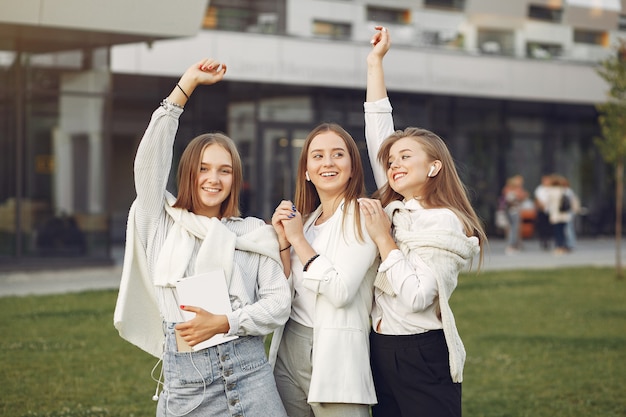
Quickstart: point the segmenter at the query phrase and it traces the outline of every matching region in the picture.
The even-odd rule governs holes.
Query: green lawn
[[[463,275],[452,302],[460,332],[468,352],[463,389],[465,417],[502,417],[511,416],[554,417],[589,416],[609,417],[626,416],[626,281],[615,281],[613,269],[578,268],[544,271],[489,272]],[[63,295],[0,298],[0,320],[3,329],[0,341],[0,416],[65,416],[154,416],[155,403],[150,400],[156,387],[150,376],[155,359],[119,338],[112,324],[115,290]]]

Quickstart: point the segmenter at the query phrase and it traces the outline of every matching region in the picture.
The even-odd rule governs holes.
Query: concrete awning
[[[108,46],[140,42],[149,42],[160,39],[194,36],[200,28],[209,0],[186,0],[182,2],[167,0],[35,0],[0,0],[0,50],[36,52],[50,52]]]

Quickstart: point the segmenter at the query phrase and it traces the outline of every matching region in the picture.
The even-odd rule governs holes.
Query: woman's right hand
[[[188,68],[182,76],[180,82],[191,82],[197,85],[210,85],[218,82],[222,80],[227,70],[226,64],[210,58],[206,58]]]
[[[370,41],[372,48],[368,55],[367,60],[369,64],[377,63],[381,61],[385,55],[389,50],[391,46],[391,41],[388,29],[382,26],[376,26],[375,28],[377,31],[372,37]]]
[[[214,84],[222,80],[227,70],[226,64],[210,58],[206,58],[189,67],[183,74],[177,84],[168,97],[168,101],[184,106],[195,89],[199,85],[209,85]]]
[[[287,247],[290,243],[287,237],[284,226],[283,221],[290,220],[296,216],[296,210],[295,206],[292,202],[287,200],[283,200],[276,208],[272,217],[272,224],[278,236],[281,248]]]

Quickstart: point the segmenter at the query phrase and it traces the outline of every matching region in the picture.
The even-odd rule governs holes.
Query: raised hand
[[[206,58],[189,67],[183,74],[177,84],[168,97],[168,101],[184,106],[195,89],[199,85],[209,85],[214,84],[222,80],[227,70],[226,64],[210,58]]]
[[[385,55],[391,47],[391,39],[388,31],[385,27],[381,26],[376,26],[375,28],[377,32],[373,35],[370,41],[372,49],[368,55],[368,63],[371,63],[376,60],[380,61]]]

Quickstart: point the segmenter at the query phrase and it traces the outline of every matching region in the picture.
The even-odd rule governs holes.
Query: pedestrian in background
[[[552,181],[551,175],[546,174],[542,176],[540,184],[534,189],[534,201],[536,212],[536,218],[535,227],[537,236],[540,242],[540,245],[543,250],[549,250],[552,239],[554,234],[552,228],[549,218],[548,202],[549,196],[549,191]]]
[[[568,188],[568,184],[566,178],[558,174],[553,174],[551,186],[548,193],[548,206],[550,222],[553,228],[555,247],[553,252],[556,256],[568,253],[571,251],[566,238],[566,228],[568,223],[572,218],[572,202],[569,197]]]
[[[565,189],[565,194],[570,201],[570,212],[571,216],[565,227],[565,245],[570,251],[575,249],[577,241],[576,224],[576,218],[580,211],[581,207],[580,199],[571,187],[568,179],[564,176],[563,181]]]
[[[507,245],[504,251],[508,254],[516,253],[522,249],[522,240],[521,225],[522,219],[521,215],[522,205],[528,198],[529,194],[524,188],[524,178],[520,175],[515,175],[507,179],[506,183],[501,192],[501,196],[505,203],[509,222],[509,227],[506,235]]]

